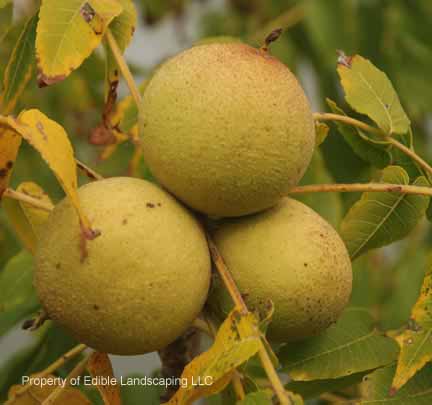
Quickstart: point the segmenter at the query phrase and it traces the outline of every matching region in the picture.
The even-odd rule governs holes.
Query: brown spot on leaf
[[[45,141],[47,141],[48,137],[47,139],[47,133],[46,135],[45,130],[43,125],[39,120],[36,124],[36,127],[39,132],[42,136]]]
[[[88,23],[89,23],[95,18],[96,14],[96,13],[92,6],[87,2],[85,3],[84,3],[80,10],[80,13],[84,20]]]
[[[53,76],[49,76],[45,75],[42,71],[39,70],[39,72],[37,76],[37,79],[38,87],[41,88],[55,84],[62,81],[66,79],[67,75],[66,74]]]
[[[128,221],[125,217],[125,219],[123,219],[122,224],[125,225],[129,222]]]
[[[93,307],[94,310],[98,310],[101,308],[96,304],[94,304]]]
[[[60,269],[61,267],[61,263],[56,263],[55,267],[57,268],[55,269]]]
[[[149,202],[145,204],[147,205],[146,206],[149,208],[154,208],[155,206],[156,205],[150,202]]]
[[[14,162],[13,164],[13,161],[8,161],[6,165],[6,168],[10,170],[13,166]]]
[[[8,172],[9,171],[5,168],[1,168],[0,171],[0,178],[3,178],[7,176]]]

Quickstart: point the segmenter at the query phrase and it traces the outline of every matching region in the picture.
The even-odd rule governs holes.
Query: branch
[[[82,353],[87,347],[87,346],[83,344],[79,344],[63,355],[49,366],[45,369],[39,373],[36,373],[35,376],[36,377],[44,378],[56,371],[60,367],[66,363],[66,362]],[[15,403],[17,398],[23,395],[32,385],[33,380],[29,380],[31,381],[16,391],[14,395],[13,394],[9,400],[4,405],[11,405]]]
[[[63,389],[67,388],[70,384],[71,380],[83,374],[85,370],[90,357],[90,353],[81,361],[80,361],[68,375],[65,380],[65,384],[59,386],[43,401],[41,405],[50,405],[54,404],[62,393]]]
[[[345,115],[329,113],[313,113],[313,117],[315,121],[333,121],[342,122],[351,126],[353,126],[363,130],[367,132],[376,134],[387,138],[387,134],[386,134],[378,128],[369,125],[361,121]]]
[[[4,191],[3,196],[5,197],[17,200],[31,205],[36,208],[49,212],[51,212],[53,208],[53,205],[42,201],[36,198],[30,196],[21,192],[13,190],[13,189],[8,188]]]
[[[322,184],[299,186],[293,188],[288,191],[288,194],[296,194],[320,192],[387,192],[405,194],[432,196],[432,188],[428,187],[408,185],[383,183],[354,183],[352,184]]]
[[[345,123],[345,124],[353,126],[370,133],[373,133],[380,136],[385,140],[391,144],[413,160],[429,174],[427,175],[432,175],[432,167],[413,150],[396,140],[378,128],[369,125],[363,122],[348,116],[338,114],[326,113],[314,113],[313,116],[315,121],[336,121]]]
[[[428,176],[429,177],[432,173],[432,167],[424,160],[413,150],[409,148],[393,138],[389,137],[388,136],[388,141],[396,148],[403,152],[404,154],[408,156],[427,172]]]
[[[141,103],[141,96],[136,85],[132,75],[129,68],[115,39],[110,30],[108,29],[105,35],[107,39],[108,43],[116,61],[121,72],[125,80],[133,98],[139,110]]]
[[[102,180],[104,179],[102,175],[99,174],[89,167],[79,160],[77,159],[75,159],[78,170],[79,169],[88,177],[93,180]]]
[[[207,239],[211,256],[216,268],[235,304],[244,314],[250,313],[243,299],[241,294],[236,285],[234,280],[225,263],[216,246],[207,232]],[[291,401],[287,396],[283,385],[264,346],[261,340],[258,353],[264,369],[280,402],[281,405],[290,405]]]

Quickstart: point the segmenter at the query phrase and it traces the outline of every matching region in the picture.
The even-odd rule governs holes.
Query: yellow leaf
[[[0,124],[14,130],[28,142],[38,151],[54,173],[65,192],[69,197],[79,216],[86,237],[90,239],[96,235],[91,229],[90,223],[82,211],[77,192],[77,176],[76,165],[72,146],[64,129],[59,124],[52,120],[36,109],[32,109],[20,113],[17,119],[10,117],[0,117]]]
[[[87,364],[87,369],[91,376],[95,378],[100,377],[104,377],[108,379],[108,384],[95,384],[100,393],[106,405],[121,405],[120,388],[117,383],[113,374],[113,369],[109,357],[106,353],[94,352],[91,356]],[[111,383],[115,381],[115,384]]]
[[[261,344],[257,318],[251,312],[246,315],[242,315],[240,310],[236,308],[231,312],[221,326],[215,338],[215,342],[209,350],[197,357],[185,367],[181,377],[182,384],[180,388],[166,405],[188,405],[195,400],[221,391],[229,382],[233,372],[236,368],[258,352]]]
[[[27,203],[11,199],[5,199],[3,203],[4,210],[16,233],[27,249],[34,255],[40,230],[47,218],[48,218],[49,212],[33,206]],[[37,184],[30,182],[26,182],[20,184],[17,190],[22,193],[26,194],[43,202],[47,205],[54,207],[48,195]]]
[[[0,199],[5,190],[8,186],[13,166],[16,159],[17,155],[21,142],[21,137],[12,129],[5,125],[0,121]]]
[[[411,318],[406,329],[401,333],[394,337],[401,349],[398,360],[396,372],[392,384],[391,392],[395,392],[399,389],[432,359],[432,269],[425,276],[419,297],[411,312]]]
[[[16,392],[21,389],[23,385],[14,385],[9,389],[8,396],[9,400],[8,405],[41,405],[46,398],[62,383],[59,378],[52,375],[48,375],[42,380],[45,384],[44,385],[40,382],[34,384],[26,391],[22,394],[15,397]],[[54,403],[56,405],[91,405],[91,403],[84,394],[79,391],[78,389],[70,387],[65,387],[57,399]],[[37,378],[37,374],[31,377]],[[51,385],[47,385],[49,381]],[[36,383],[38,380],[34,379]]]
[[[43,0],[40,9],[36,40],[36,50],[39,72],[39,85],[49,85],[64,79],[86,59],[100,43],[108,26],[114,18],[122,12],[122,7],[117,0]]]

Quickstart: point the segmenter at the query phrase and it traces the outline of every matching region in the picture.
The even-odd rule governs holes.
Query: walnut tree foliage
[[[335,227],[344,241],[353,263],[353,290],[350,304],[338,321],[320,335],[297,342],[271,346],[263,337],[272,313],[271,306],[258,315],[236,309],[210,333],[213,337],[185,367],[182,376],[190,380],[211,375],[213,385],[178,389],[169,404],[188,404],[202,397],[209,404],[239,404],[262,405],[278,401],[259,353],[264,350],[284,385],[287,403],[357,403],[428,404],[432,402],[432,289],[430,257],[432,176],[430,143],[432,100],[430,72],[432,68],[431,26],[432,4],[429,0],[270,0],[225,0],[223,7],[206,7],[206,0],[45,0],[24,2],[26,7],[17,13],[12,0],[0,0],[0,193],[2,200],[0,214],[0,339],[17,326],[37,320],[41,309],[32,284],[34,250],[39,232],[53,204],[66,195],[75,208],[88,244],[95,236],[79,202],[77,187],[97,177],[83,162],[102,176],[128,175],[154,181],[140,151],[138,114],[133,95],[118,96],[118,85],[123,79],[110,36],[122,54],[133,40],[137,25],[154,29],[169,23],[187,47],[207,37],[232,37],[259,48],[274,29],[283,27],[283,35],[269,46],[271,54],[288,66],[300,79],[316,111],[316,151],[300,186],[341,183],[347,187],[329,192],[299,193],[295,197],[311,207]],[[57,403],[159,404],[162,393],[159,387],[139,385],[53,388],[20,387],[22,376],[45,371],[66,353],[72,353],[48,374],[66,378],[74,368],[90,376],[111,376],[115,374],[107,354],[92,353],[83,369],[78,369],[84,357],[78,343],[52,322],[40,319],[30,344],[0,360],[0,401],[12,404],[42,403],[56,391]],[[139,81],[135,87],[141,95],[156,66],[129,66]],[[198,36],[190,39],[184,26],[191,9],[202,9]],[[38,206],[14,198],[15,192],[40,202]],[[378,189],[352,188],[355,184],[374,184]],[[167,370],[153,370],[157,377]],[[129,377],[144,378],[137,373]]]

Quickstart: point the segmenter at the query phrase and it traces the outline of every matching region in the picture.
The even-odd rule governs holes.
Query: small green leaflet
[[[387,245],[403,238],[416,226],[425,213],[429,203],[429,197],[417,195],[408,195],[384,192],[365,192],[360,199],[351,208],[341,223],[340,232],[352,259],[354,259],[369,250]],[[409,185],[409,176],[404,169],[398,166],[389,166],[382,171],[381,181],[385,183]],[[428,181],[422,176],[416,179],[413,184],[419,186],[429,186]]]
[[[390,81],[385,73],[376,68],[370,61],[358,55],[356,55],[351,58],[343,56],[337,68],[345,94],[345,99],[355,111],[367,115],[388,135],[395,134],[404,134],[409,130],[410,122],[400,103],[399,98]]]
[[[398,347],[393,340],[376,332],[373,327],[373,320],[367,309],[351,307],[346,310],[336,324],[332,326],[322,334],[291,345],[288,344],[282,348],[279,354],[280,361],[283,366],[283,371],[288,373],[291,378],[296,381],[303,381],[338,378],[373,369],[389,364],[397,357]]]

